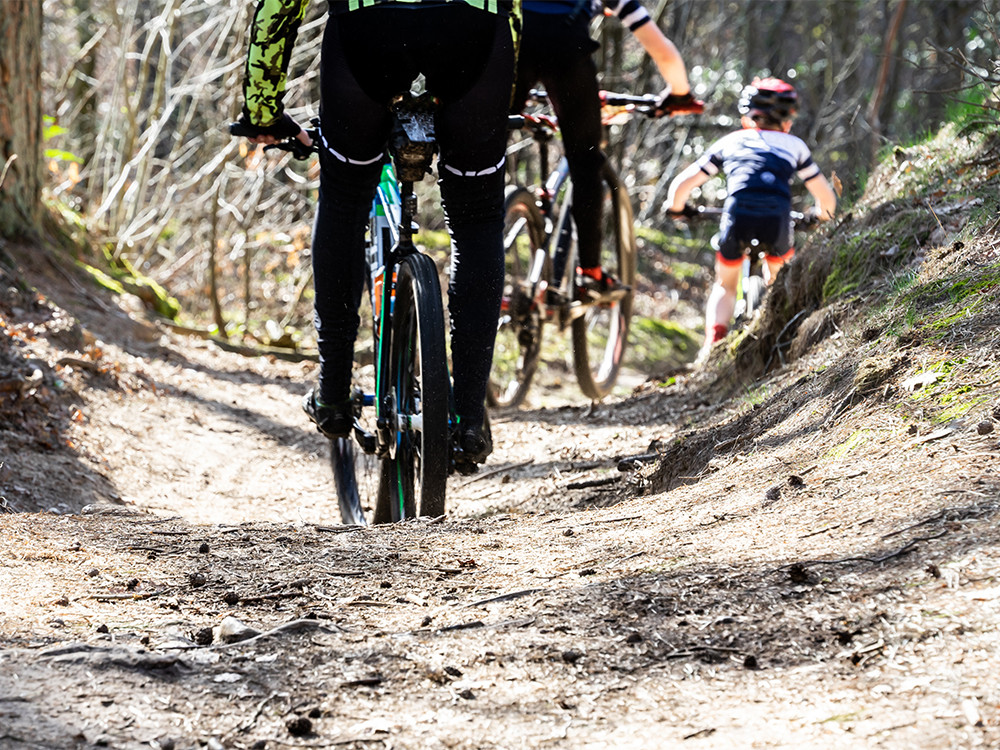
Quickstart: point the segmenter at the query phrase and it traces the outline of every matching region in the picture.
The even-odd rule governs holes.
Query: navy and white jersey
[[[820,175],[821,171],[813,160],[808,146],[798,137],[781,131],[748,128],[731,133],[717,140],[696,162],[701,171],[710,176],[716,176],[720,171],[725,174],[729,196],[735,200],[746,199],[763,202],[770,198],[782,203],[791,201],[790,183],[796,175],[805,182]]]
[[[602,12],[605,7],[632,31],[652,20],[645,8],[639,0],[522,0],[522,10],[537,13],[570,15],[575,13],[588,20]]]

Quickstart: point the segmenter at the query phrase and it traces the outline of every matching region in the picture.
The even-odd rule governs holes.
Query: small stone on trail
[[[87,576],[91,577],[95,577],[99,575],[99,571],[96,567],[91,569],[87,571]]]
[[[765,494],[765,498],[767,502],[771,503],[775,502],[780,499],[781,495],[781,490],[779,486],[773,486],[767,490]]]
[[[592,568],[587,568],[580,571],[578,575],[583,576],[588,576],[596,574],[596,570]]]
[[[476,697],[472,690],[467,688],[459,693],[459,697],[468,700],[474,700]]]
[[[573,529],[567,529],[563,531],[563,536],[569,537],[574,536],[575,531],[574,533]]]
[[[633,632],[628,635],[626,639],[626,643],[632,644],[639,643],[643,641],[642,635],[636,632]]]
[[[203,542],[199,547],[198,551],[202,554],[206,554],[210,551],[210,547],[207,542]]]
[[[227,616],[213,631],[214,640],[223,643],[233,643],[251,638],[260,634],[260,631],[250,627],[233,617]]]
[[[197,645],[203,646],[207,646],[211,644],[214,637],[213,628],[209,627],[204,627],[195,632],[193,639]]]
[[[236,592],[228,591],[223,596],[223,602],[231,606],[235,605],[239,603],[239,596]]]
[[[307,717],[295,717],[290,719],[286,723],[286,727],[291,735],[299,737],[308,735],[312,733],[312,723]]]
[[[753,655],[747,655],[744,660],[743,664],[746,669],[755,670],[759,668],[759,664],[757,658]]]
[[[793,487],[801,487],[805,485],[805,483],[802,477],[795,475],[791,475],[788,479],[788,484]]]
[[[986,435],[991,433],[994,431],[994,427],[991,421],[985,420],[977,424],[977,430],[978,434],[982,435]]]
[[[794,563],[789,569],[789,578],[794,583],[805,583],[809,581],[809,575],[805,566],[800,563]]]
[[[583,657],[583,653],[576,650],[570,649],[562,652],[561,656],[562,660],[568,663],[572,664],[578,661]]]
[[[387,589],[392,587],[392,586],[391,582],[387,581],[381,581],[379,585],[381,589]]]
[[[189,574],[188,579],[189,585],[196,588],[205,585],[207,579],[204,574],[198,572],[194,572]]]
[[[99,633],[104,634],[109,633],[109,629],[107,625],[106,624],[102,624],[98,626],[97,625],[96,632]]]
[[[463,675],[462,671],[455,667],[451,666],[445,666],[444,671],[448,674],[454,677],[460,677]]]

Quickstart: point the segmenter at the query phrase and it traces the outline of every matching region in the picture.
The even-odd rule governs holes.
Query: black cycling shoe
[[[349,437],[353,427],[353,411],[351,402],[347,401],[334,405],[328,405],[321,402],[318,396],[317,389],[313,388],[303,397],[302,408],[310,419],[316,426],[318,431],[328,438],[332,439]]]
[[[463,475],[475,474],[479,469],[479,465],[485,462],[493,450],[492,440],[488,430],[484,427],[459,427],[454,436],[454,462],[456,471]]]

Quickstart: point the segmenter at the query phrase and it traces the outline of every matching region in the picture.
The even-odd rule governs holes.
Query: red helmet
[[[739,104],[739,113],[747,116],[762,115],[779,122],[783,122],[793,119],[797,111],[797,93],[794,87],[788,83],[776,78],[770,78],[760,79],[755,77],[751,84],[745,87],[742,92]]]

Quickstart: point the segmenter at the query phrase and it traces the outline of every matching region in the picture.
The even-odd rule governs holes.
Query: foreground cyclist
[[[471,472],[493,449],[483,425],[485,395],[501,298],[504,272],[502,230],[507,110],[514,72],[513,14],[518,0],[340,0],[330,3],[320,62],[320,190],[312,247],[315,294],[315,319],[320,357],[319,383],[304,399],[305,411],[325,437],[348,437],[353,423],[350,393],[354,346],[360,320],[358,312],[366,278],[363,247],[369,212],[382,167],[391,121],[388,106],[393,96],[408,89],[418,74],[424,74],[428,90],[440,100],[435,124],[441,151],[438,168],[441,197],[452,239],[452,269],[449,296],[455,408],[459,419],[455,436],[457,467]],[[282,106],[289,55],[309,0],[260,0],[251,25],[244,89],[245,104],[240,123],[254,142],[266,143],[296,137],[308,143],[308,137]]]
[[[742,91],[739,107],[743,129],[729,134],[712,144],[699,159],[676,176],[669,187],[667,199],[668,213],[677,216],[684,215],[686,201],[692,190],[721,172],[726,175],[728,196],[723,207],[715,266],[715,280],[707,301],[705,321],[705,342],[698,359],[703,361],[714,343],[725,337],[734,312],[745,250],[755,243],[765,254],[765,281],[770,284],[778,271],[794,254],[790,183],[797,174],[816,202],[815,215],[820,221],[832,218],[836,209],[836,195],[803,141],[789,132],[798,108],[798,97],[794,86],[775,78],[756,79]]]
[[[691,95],[684,63],[675,45],[665,37],[638,0],[599,0],[523,0],[523,34],[518,59],[517,85],[513,102],[516,113],[524,106],[530,88],[540,82],[544,85],[559,121],[574,191],[572,211],[578,234],[580,272],[579,281],[587,295],[597,300],[623,289],[621,282],[600,268],[603,184],[601,170],[605,157],[601,149],[603,138],[597,67],[591,55],[600,45],[589,36],[590,20],[605,7],[625,24],[653,59],[667,86],[661,105],[664,111],[676,114],[701,112],[703,105]]]

